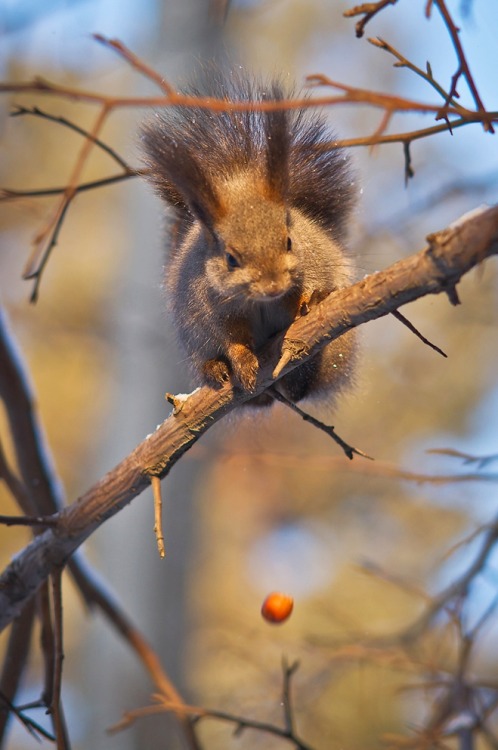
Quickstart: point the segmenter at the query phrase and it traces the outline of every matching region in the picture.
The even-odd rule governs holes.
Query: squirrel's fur
[[[325,148],[334,138],[324,119],[307,108],[260,111],[216,111],[195,106],[164,109],[143,127],[142,136],[151,183],[175,214],[165,281],[178,333],[194,367],[205,382],[216,384],[232,376],[235,384],[249,390],[254,387],[258,370],[257,353],[272,335],[288,327],[293,320],[336,289],[351,283],[351,262],[341,245],[354,198],[354,188],[345,151]],[[346,334],[280,380],[279,389],[294,402],[308,395],[332,395],[349,380],[354,354],[354,335]],[[183,93],[235,102],[281,101],[290,97],[278,81],[265,85],[238,72],[224,76],[211,70],[211,80],[204,86],[192,86]],[[254,399],[257,404],[271,403],[269,396]]]

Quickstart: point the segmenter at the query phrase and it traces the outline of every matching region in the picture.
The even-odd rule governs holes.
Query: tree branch
[[[322,302],[308,315],[297,320],[286,332],[275,337],[262,352],[257,386],[252,394],[233,389],[229,383],[217,391],[204,386],[182,400],[179,408],[126,458],[74,503],[58,513],[58,524],[39,535],[14,559],[0,578],[0,631],[18,615],[23,606],[57,566],[64,565],[75,551],[103,522],[117,513],[149,485],[151,476],[164,477],[188,449],[216,422],[237,406],[262,392],[273,383],[272,374],[279,359],[290,354],[290,360],[281,371],[283,375],[317,352],[325,344],[361,324],[391,313],[400,306],[429,294],[446,293],[453,304],[457,302],[456,287],[462,276],[489,256],[498,253],[498,206],[473,212],[448,228],[429,237],[429,246],[383,271],[371,275],[351,287],[335,292]]]

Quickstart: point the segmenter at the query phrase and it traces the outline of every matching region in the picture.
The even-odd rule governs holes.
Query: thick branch
[[[151,476],[165,477],[172,467],[209,427],[238,405],[264,390],[273,382],[272,373],[282,353],[291,352],[291,361],[281,370],[284,374],[315,353],[328,342],[358,325],[393,312],[400,306],[429,294],[446,292],[453,303],[457,301],[455,288],[462,276],[486,257],[498,253],[498,206],[468,215],[447,229],[429,237],[429,247],[383,271],[371,275],[349,288],[335,292],[320,304],[308,315],[295,322],[284,335],[275,337],[264,350],[260,359],[261,368],[256,389],[253,394],[236,391],[228,384],[218,391],[206,387],[200,388],[184,400],[177,399],[177,411],[138,446],[134,451],[76,502],[59,513],[58,527],[48,529],[20,553],[0,577],[0,631],[19,614],[23,605],[57,566],[65,564],[74,551],[107,519],[113,516],[149,485]]]

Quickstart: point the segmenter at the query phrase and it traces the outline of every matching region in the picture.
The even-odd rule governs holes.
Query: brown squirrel
[[[295,319],[334,290],[351,284],[352,265],[341,243],[355,193],[345,151],[320,148],[334,139],[323,118],[307,109],[255,111],[217,111],[193,106],[164,109],[143,127],[142,136],[150,178],[157,192],[173,210],[176,219],[166,266],[165,283],[178,334],[194,368],[204,382],[215,386],[231,378],[235,386],[252,391],[258,375],[258,352],[273,335],[287,328]],[[308,396],[333,397],[350,378],[354,357],[354,334],[349,333],[325,346],[319,353],[280,379],[277,389],[294,403]],[[237,72],[225,76],[217,72],[206,87],[191,87],[183,93],[235,102],[279,101],[287,97],[279,81],[265,85]],[[265,394],[252,400],[253,405],[269,405],[274,399]]]

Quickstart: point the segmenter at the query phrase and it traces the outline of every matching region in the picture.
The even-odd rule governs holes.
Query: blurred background
[[[154,540],[152,496],[147,491],[105,525],[85,545],[85,555],[157,651],[166,670],[188,702],[264,721],[281,721],[282,657],[301,662],[294,679],[296,719],[301,734],[316,750],[382,747],[381,735],[418,726],[431,706],[422,691],[400,689],[421,680],[414,667],[378,656],[368,661],[337,648],[357,637],[397,633],[421,612],[425,599],[415,591],[439,592],[473,560],[479,539],[445,554],[478,526],[495,518],[498,502],[494,484],[480,481],[438,484],[389,476],[390,466],[425,475],[459,474],[469,469],[453,458],[426,452],[435,448],[451,448],[478,455],[498,453],[496,434],[498,420],[497,269],[493,259],[464,279],[460,288],[461,306],[453,309],[442,294],[403,308],[403,313],[449,355],[447,361],[419,341],[392,317],[367,324],[361,332],[362,352],[356,387],[342,399],[332,419],[341,436],[376,459],[348,461],[328,438],[278,406],[267,417],[223,420],[189,452],[163,483],[167,556],[160,561]],[[38,303],[30,305],[31,282],[21,280],[33,237],[47,221],[57,199],[33,197],[0,203],[0,295],[30,371],[51,452],[70,503],[127,454],[170,413],[163,393],[188,391],[191,383],[168,322],[162,288],[164,246],[162,206],[146,185],[137,179],[79,195],[68,213],[41,286]],[[301,84],[307,74],[320,73],[347,84],[437,103],[437,94],[411,72],[393,66],[394,58],[354,35],[354,22],[341,16],[353,3],[316,0],[234,0],[223,25],[223,4],[201,0],[46,0],[0,2],[0,79],[19,82],[41,76],[59,84],[123,96],[153,94],[153,85],[90,36],[95,32],[119,39],[173,83],[181,83],[201,60],[226,57],[264,74],[282,73]],[[497,201],[498,155],[495,139],[475,124],[412,144],[414,177],[405,188],[402,145],[355,149],[351,154],[361,190],[349,241],[359,278],[425,247],[425,237],[481,204]],[[117,736],[105,734],[126,709],[148,704],[152,687],[141,665],[101,617],[88,616],[70,582],[65,589],[64,699],[74,748],[184,748],[175,720],[165,717],[147,718]],[[0,188],[31,190],[66,184],[82,141],[78,133],[35,116],[8,116],[19,105],[39,108],[90,128],[96,107],[57,98],[15,93],[0,100]],[[428,21],[422,0],[389,8],[368,26],[366,36],[381,36],[422,69],[430,61],[434,77],[447,89],[457,66],[453,48],[437,10]],[[477,87],[487,108],[496,108],[498,4],[478,0],[447,3],[457,22]],[[140,165],[139,126],[147,111],[123,108],[110,117],[102,137],[133,166]],[[207,720],[198,731],[206,749],[280,748],[278,739],[248,730],[235,738],[232,725]],[[334,128],[344,139],[369,135],[378,127],[382,113],[362,107],[333,107],[327,113]],[[471,626],[495,599],[498,558],[493,554],[466,603],[465,620]],[[284,626],[271,626],[260,617],[261,601],[271,590],[283,590],[295,598],[294,614]],[[481,675],[496,671],[497,627],[490,618],[480,638],[473,667]],[[423,648],[426,662],[451,668],[454,643],[430,638]],[[30,539],[27,531],[0,528],[1,567]],[[117,172],[111,158],[95,149],[83,175],[87,181]],[[431,126],[431,118],[407,115],[393,118],[389,133]],[[21,701],[40,694],[41,663],[33,657]],[[13,722],[7,747],[22,750],[37,746],[35,740]],[[17,513],[8,493],[0,486],[0,513]],[[463,105],[473,106],[464,80],[458,85]],[[389,573],[406,582],[404,588],[384,580]],[[375,565],[387,575],[371,575]]]

